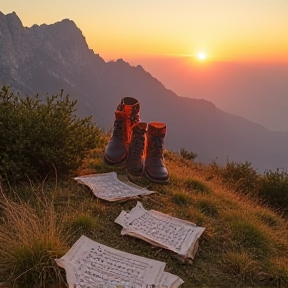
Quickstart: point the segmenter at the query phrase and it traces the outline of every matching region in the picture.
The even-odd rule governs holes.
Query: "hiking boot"
[[[147,123],[141,122],[136,123],[132,128],[131,139],[128,150],[128,155],[126,161],[126,168],[128,176],[141,176],[143,172],[144,166],[144,150],[145,146],[146,138]]]
[[[145,172],[145,176],[150,180],[154,182],[161,183],[168,183],[169,179],[169,174],[167,169],[164,164],[163,150],[164,148],[164,140],[166,133],[166,124],[159,122],[148,123],[147,138],[147,146],[146,151],[145,166],[144,170]]]
[[[131,131],[132,126],[140,121],[140,117],[139,113],[140,109],[140,104],[137,99],[130,97],[124,97],[121,101],[117,108],[118,111],[124,111],[126,115],[126,119],[127,121],[126,126],[126,130],[128,142],[129,142]]]
[[[121,101],[117,108],[115,112],[115,117],[112,137],[110,139],[105,149],[104,154],[104,159],[106,163],[110,165],[117,164],[124,161],[127,156],[127,149],[129,144],[131,131],[131,127],[135,124],[139,122],[139,118],[140,103],[135,98],[129,97],[124,97]]]

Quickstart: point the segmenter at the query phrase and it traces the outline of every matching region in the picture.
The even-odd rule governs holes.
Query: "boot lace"
[[[139,122],[140,120],[139,112],[139,108],[136,104],[136,106],[132,107],[132,109],[130,117],[131,125],[135,125],[134,124]]]
[[[116,119],[114,122],[113,136],[118,137],[125,137],[126,128],[125,124],[125,120],[123,119]]]
[[[163,156],[163,143],[161,137],[155,136],[151,138],[152,143],[151,147],[150,145],[148,145],[149,149],[149,154],[150,156],[154,156],[162,158]]]
[[[145,139],[144,135],[138,135],[137,137],[133,137],[131,142],[129,146],[129,153],[131,156],[132,157],[138,157],[143,154]]]

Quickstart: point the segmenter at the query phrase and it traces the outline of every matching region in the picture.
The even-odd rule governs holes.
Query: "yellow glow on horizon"
[[[198,60],[202,61],[206,60],[206,54],[202,52],[200,52],[200,54],[199,52],[197,56]]]
[[[25,27],[30,27],[35,24],[52,24],[66,18],[72,20],[82,32],[90,49],[106,59],[112,59],[148,56],[186,55],[197,62],[203,67],[207,64],[217,61],[271,61],[288,62],[288,42],[287,31],[282,27],[288,27],[288,0],[277,1],[267,0],[244,1],[238,0],[234,1],[224,0],[214,1],[210,0],[204,1],[169,1],[165,0],[151,1],[139,1],[125,0],[121,1],[109,0],[104,1],[86,0],[84,6],[81,1],[57,0],[52,0],[46,5],[43,0],[28,0],[24,1],[14,0],[0,0],[2,13],[6,14],[15,11]],[[207,58],[203,59],[197,55],[203,51]],[[171,13],[175,19],[171,22]],[[30,12],[33,6],[33,13]],[[245,14],[245,21],[242,20]]]

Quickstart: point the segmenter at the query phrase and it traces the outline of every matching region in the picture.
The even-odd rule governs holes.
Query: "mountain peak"
[[[58,34],[67,36],[67,32],[68,34],[69,35],[74,34],[74,33],[79,35],[80,33],[83,38],[83,36],[81,30],[78,28],[74,21],[73,21],[69,19],[63,19],[63,20],[56,22],[52,24],[46,24],[44,23],[40,25],[35,24],[30,28],[33,30],[37,30],[48,31],[54,34],[56,33]]]
[[[6,15],[1,12],[0,13],[0,20],[5,21],[6,25],[10,28],[9,29],[13,30],[18,29],[16,30],[23,28],[23,27],[22,23],[20,19],[15,12],[10,13],[6,14]]]
[[[50,24],[54,26],[52,27],[59,27],[57,28],[61,27],[62,30],[71,31],[75,31],[75,29],[81,32],[81,34],[82,34],[81,30],[78,28],[74,21],[71,20],[67,18],[64,19],[53,24]]]

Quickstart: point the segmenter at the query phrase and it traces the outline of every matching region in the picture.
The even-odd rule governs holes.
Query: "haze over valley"
[[[209,63],[200,63],[187,56],[174,57],[170,56],[164,57],[155,57],[151,58],[142,56],[142,58],[131,58],[126,60],[133,65],[141,64],[145,70],[149,72],[163,83],[165,87],[174,91],[177,95],[199,99],[204,99],[212,102],[220,109],[229,113],[241,116],[249,120],[262,125],[269,130],[282,131],[288,131],[288,62],[279,63],[261,62],[238,62],[210,60],[208,58]]]

